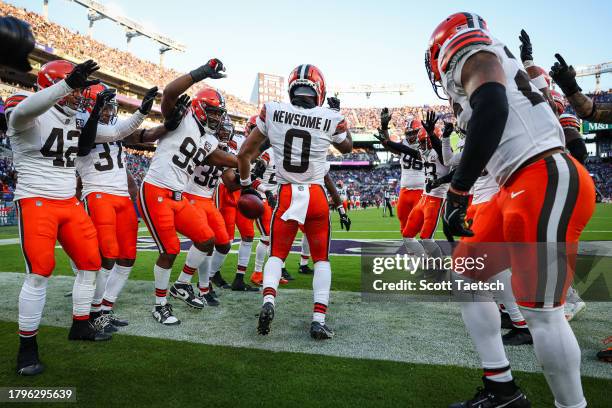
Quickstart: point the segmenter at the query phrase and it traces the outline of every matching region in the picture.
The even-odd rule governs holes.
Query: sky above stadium
[[[228,77],[213,84],[246,100],[250,98],[257,71],[285,76],[300,63],[313,63],[322,70],[331,89],[361,84],[411,84],[413,91],[403,95],[373,95],[369,100],[363,95],[341,95],[344,106],[387,106],[439,103],[428,81],[423,62],[424,52],[431,32],[442,19],[453,12],[466,11],[478,13],[487,21],[490,31],[518,55],[518,34],[523,27],[530,34],[534,47],[534,59],[537,64],[548,69],[554,61],[554,52],[561,52],[567,61],[575,65],[596,64],[612,60],[609,25],[612,18],[612,1],[539,1],[525,2],[468,1],[458,2],[418,2],[389,0],[365,1],[293,1],[285,0],[249,1],[204,1],[98,0],[122,14],[186,45],[186,53],[172,52],[166,53],[165,64],[182,72],[191,70],[215,55],[226,64]],[[86,9],[67,0],[49,0],[49,20],[83,33],[87,33]],[[99,41],[120,49],[126,50],[124,31],[109,19],[95,22],[92,36]],[[130,51],[142,58],[159,62],[158,48],[154,42],[142,37],[131,40]],[[41,13],[43,0],[7,0],[11,4]],[[594,76],[578,80],[585,91],[595,89]],[[601,83],[602,89],[612,88],[612,74],[603,74]]]

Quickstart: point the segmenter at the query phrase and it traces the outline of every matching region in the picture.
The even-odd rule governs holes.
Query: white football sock
[[[264,264],[265,258],[267,256],[269,248],[269,242],[266,237],[261,237],[256,247],[256,253],[254,265],[254,272],[261,272]]]
[[[518,328],[527,328],[527,324],[519,308],[513,293],[511,279],[511,269],[506,269],[489,279],[489,282],[498,282],[503,284],[504,289],[492,292],[497,303],[503,307],[504,311],[508,314],[512,321],[514,326]]]
[[[283,263],[281,259],[277,257],[269,257],[265,265],[263,273],[263,303],[270,302],[274,305],[277,291],[282,272],[282,265]]]
[[[132,266],[123,266],[116,264],[114,268],[111,272],[108,278],[102,302],[102,310],[105,311],[112,310],[113,306],[122,290],[132,270]]]
[[[227,256],[227,254],[223,254],[219,252],[215,249],[212,256],[210,270],[212,275],[221,270],[221,266],[222,266]]]
[[[477,299],[473,302],[461,302],[461,311],[463,320],[467,330],[470,335],[481,360],[482,366],[485,372],[485,377],[491,380],[499,382],[506,382],[512,380],[512,376],[501,338],[500,321],[499,311],[495,303],[484,299]]]
[[[412,255],[418,257],[424,257],[426,254],[425,250],[419,241],[418,241],[414,238],[403,237],[404,244],[405,246],[409,255]]]
[[[78,269],[76,265],[72,259],[70,257],[69,259],[70,265],[73,272],[75,276],[78,274]]]
[[[571,303],[575,303],[582,300],[579,295],[578,293],[573,286],[569,286],[567,291],[566,294],[566,302]]]
[[[198,271],[198,287],[200,291],[200,294],[204,294],[208,293],[209,289],[210,275],[210,270],[211,270],[210,266],[212,258],[212,255],[206,257],[205,261],[199,266]]]
[[[238,256],[237,269],[236,274],[244,275],[247,269],[251,253],[253,242],[251,241],[246,241],[242,240],[239,246]]]
[[[74,282],[73,289],[73,319],[78,320],[84,320],[88,319],[94,294],[97,272],[93,271],[89,271],[79,270]]]
[[[165,269],[155,264],[154,266],[155,288],[155,305],[165,305],[167,302],[166,295],[167,297],[167,290],[171,273],[171,269]]]
[[[303,235],[301,245],[301,256],[304,257],[309,258],[311,254],[310,249],[309,243],[307,238],[306,235]]]
[[[36,335],[39,327],[45,303],[48,278],[38,275],[29,272],[26,276],[19,295],[19,299],[18,308],[19,312],[18,317],[19,335],[22,337],[31,337]]]
[[[438,244],[436,243],[434,239],[422,239],[421,242],[423,248],[427,255],[432,258],[440,258],[442,255],[442,251]]]
[[[552,310],[541,310],[520,308],[529,325],[530,331],[533,338],[534,350],[555,399],[556,407],[585,407],[586,403],[581,384],[580,374],[581,352],[579,346],[570,326],[565,317],[563,307]]]
[[[110,275],[114,269],[114,267],[109,270],[103,267],[97,272],[94,294],[91,307],[91,312],[99,312],[101,309],[101,305],[106,287],[107,282]]]
[[[331,269],[330,262],[326,261],[319,261],[314,264],[313,289],[313,295],[314,305],[313,320],[323,324],[325,323],[325,318],[329,301],[331,282]]]

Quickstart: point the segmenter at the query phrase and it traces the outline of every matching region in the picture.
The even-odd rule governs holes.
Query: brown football
[[[237,204],[239,211],[246,217],[250,219],[254,219],[258,218],[262,216],[264,211],[264,206],[262,200],[254,194],[245,194],[240,197]]]

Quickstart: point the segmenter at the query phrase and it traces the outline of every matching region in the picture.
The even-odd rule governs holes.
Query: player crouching
[[[331,269],[329,261],[329,247],[331,232],[328,201],[323,187],[326,170],[326,154],[331,143],[343,154],[352,150],[352,142],[345,119],[339,112],[322,106],[325,99],[325,84],[323,76],[319,69],[312,65],[304,64],[293,70],[289,77],[289,94],[291,103],[269,102],[264,105],[257,119],[257,127],[252,131],[240,150],[238,157],[242,194],[257,194],[251,184],[251,160],[259,154],[260,145],[268,138],[278,164],[277,173],[279,188],[278,200],[270,226],[270,256],[265,265],[263,281],[263,303],[258,322],[258,333],[268,335],[275,311],[274,306],[283,263],[289,252],[301,223],[310,244],[314,267],[313,287],[314,311],[310,334],[315,339],[330,339],[334,333],[325,323],[331,284]]]

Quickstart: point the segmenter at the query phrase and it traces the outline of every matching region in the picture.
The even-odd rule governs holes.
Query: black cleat
[[[310,334],[311,337],[316,340],[322,340],[331,339],[334,335],[333,330],[326,325],[326,324],[314,321],[311,323]]]
[[[274,318],[274,314],[275,312],[273,303],[267,302],[263,304],[263,305],[259,315],[258,324],[257,330],[259,335],[265,335],[269,334],[271,324]]]
[[[169,292],[172,297],[181,300],[191,307],[198,309],[203,309],[204,305],[200,299],[195,295],[193,287],[190,283],[183,283],[175,282],[170,288]]]
[[[44,371],[44,365],[41,363],[39,358],[36,336],[28,338],[20,338],[20,346],[17,358],[17,374],[24,376],[32,376],[40,374]]]
[[[281,277],[288,281],[296,280],[295,279],[295,278],[289,274],[289,273],[286,268],[282,268]]]
[[[299,273],[302,274],[309,275],[313,275],[314,273],[313,269],[308,266],[310,265],[300,265],[299,269]]]
[[[153,317],[160,323],[164,325],[180,325],[180,320],[173,315],[172,310],[172,305],[168,303],[164,305],[155,305],[154,309],[152,312]]]
[[[106,341],[112,338],[111,334],[103,331],[97,330],[92,323],[88,320],[73,320],[72,325],[69,332],[68,339],[71,340],[96,341]]]
[[[502,340],[504,345],[511,346],[516,346],[533,344],[533,340],[528,328],[519,328],[513,327],[510,331],[502,336]]]
[[[509,330],[514,328],[514,326],[510,317],[508,313],[502,312],[500,310],[501,324],[501,329],[507,329]]]
[[[110,322],[110,318],[108,314],[104,314],[100,312],[91,312],[89,320],[93,326],[96,331],[101,331],[105,333],[109,333],[111,334],[116,332],[119,330]]]
[[[218,271],[212,276],[211,281],[216,286],[223,289],[230,289],[231,287],[223,278],[221,274],[221,271]]]
[[[203,304],[207,306],[216,307],[220,305],[220,302],[209,292],[207,293],[199,296],[199,298],[202,302]]]
[[[505,383],[499,383],[483,378],[485,388],[479,387],[474,397],[470,400],[456,403],[449,405],[449,408],[530,408],[532,404],[513,381]]]
[[[128,320],[119,318],[114,312],[111,308],[111,310],[101,312],[104,314],[106,314],[109,316],[109,320],[112,325],[116,327],[124,327],[129,325],[129,324]]]
[[[209,292],[216,300],[218,297],[218,295],[216,291],[215,291],[213,286],[212,283],[209,283]]]
[[[233,282],[232,281],[231,289],[232,291],[249,292],[259,292],[260,289],[258,287],[254,287],[244,282],[244,275],[238,274],[237,274]]]

